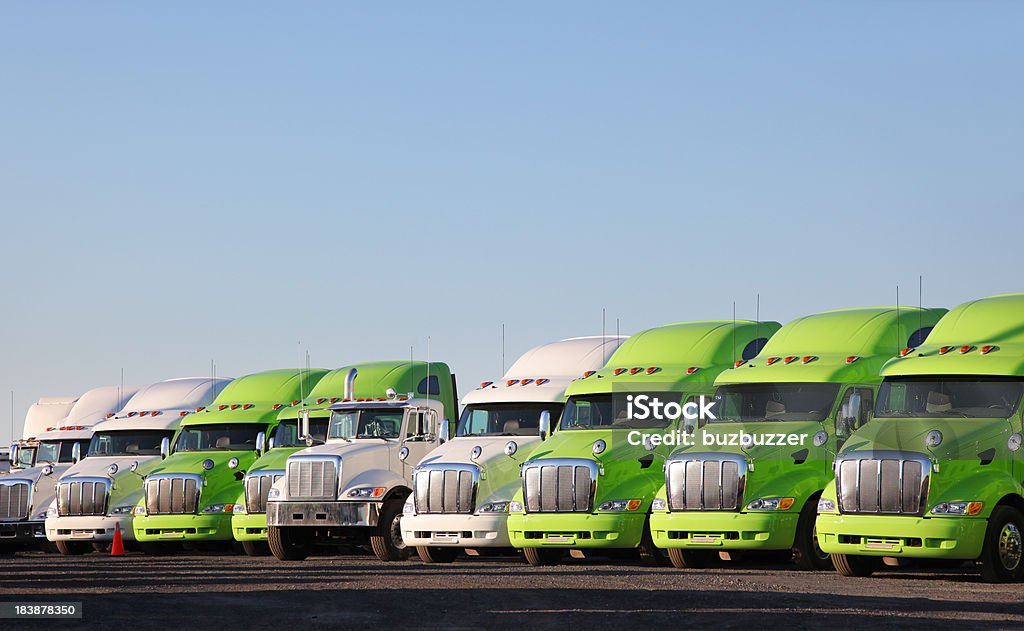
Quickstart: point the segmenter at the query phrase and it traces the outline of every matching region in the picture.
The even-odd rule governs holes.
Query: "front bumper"
[[[650,526],[653,541],[658,548],[762,550],[788,549],[793,545],[800,514],[796,512],[710,512],[693,511],[669,513],[657,512],[651,515]]]
[[[879,515],[855,515],[824,513],[817,516],[816,525],[819,545],[823,551],[832,554],[925,558],[958,559],[976,559],[981,555],[988,520],[981,518],[947,517],[935,517],[931,518]]]
[[[132,523],[135,539],[142,542],[169,541],[183,540],[194,541],[231,540],[231,514],[215,513],[214,514],[184,515],[136,515]]]
[[[267,503],[266,521],[268,525],[277,527],[300,526],[313,526],[376,527],[382,504],[377,502],[353,502],[339,501],[317,502],[272,502]]]
[[[232,515],[231,521],[232,535],[236,541],[266,541],[267,537],[267,517],[265,513],[241,513]]]
[[[40,520],[37,521],[0,522],[0,544],[33,544],[46,540],[45,525],[44,521]]]
[[[123,540],[134,540],[132,525],[133,516],[129,514],[115,516],[68,516],[47,518],[45,522],[46,538],[50,541],[76,541],[109,542],[113,541],[115,529],[120,524]]]
[[[508,513],[495,513],[482,515],[448,514],[404,515],[401,520],[402,537],[406,545],[413,546],[476,548],[513,547],[509,539],[507,525]]]
[[[516,548],[533,547],[582,548],[636,548],[641,542],[646,520],[646,513],[532,513],[528,514],[510,514],[508,518],[508,531],[511,544]]]

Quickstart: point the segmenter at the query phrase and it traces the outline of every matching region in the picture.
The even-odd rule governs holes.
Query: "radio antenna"
[[[735,366],[736,358],[736,303],[737,302],[733,301],[732,306],[732,353],[733,363]]]
[[[505,374],[505,325],[503,322],[501,325],[501,370],[500,374],[503,375]]]
[[[923,275],[919,275],[919,330],[923,328]]]
[[[604,358],[606,352],[606,309],[602,306],[602,353]]]
[[[896,305],[897,321],[896,332],[897,342],[896,355],[899,355],[901,351],[900,326],[900,308],[899,287],[897,283],[896,290]]]

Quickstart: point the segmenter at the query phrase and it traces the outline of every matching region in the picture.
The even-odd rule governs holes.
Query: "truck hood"
[[[735,422],[709,423],[693,434],[693,444],[678,449],[673,453],[719,453],[737,455],[754,461],[792,461],[794,453],[807,449],[808,455],[823,451],[813,445],[813,436],[824,428],[822,424],[814,421],[770,422]],[[803,439],[803,444],[768,444],[778,443],[781,436],[795,436],[797,440]],[[755,444],[749,447],[741,447],[739,443],[744,434],[754,437]]]
[[[527,436],[489,436],[454,438],[432,451],[417,466],[452,464],[475,464],[482,471],[477,491],[477,508],[486,503],[511,500],[521,484],[519,475],[520,467],[542,443],[538,435]],[[513,456],[506,455],[505,448],[509,441],[515,441],[517,449]],[[471,458],[472,452],[478,445],[481,449],[481,455],[475,460]]]
[[[127,504],[132,505],[137,503],[143,491],[143,477],[149,474],[163,462],[160,456],[96,456],[84,459],[71,467],[61,476],[61,481],[76,476],[85,476],[111,479],[112,483],[108,500],[108,509]],[[118,465],[118,470],[112,477],[107,470],[112,463]],[[133,462],[138,462],[137,471],[133,473],[130,469]]]
[[[152,469],[149,474],[164,474],[185,473],[202,475],[205,479],[201,500],[202,504],[223,503],[233,503],[241,493],[244,476],[258,456],[258,452],[251,450],[242,450],[238,451],[220,451],[178,452],[163,460],[161,464]],[[214,461],[214,467],[209,471],[203,471],[202,462],[207,459]],[[227,466],[231,458],[238,458],[239,464],[234,470]]]
[[[31,503],[29,515],[30,520],[36,520],[39,514],[46,511],[55,498],[56,485],[59,478],[71,465],[67,464],[55,464],[51,475],[47,476],[43,475],[43,466],[24,469],[5,476],[7,480],[17,479],[30,481],[32,486]]]
[[[358,439],[351,442],[332,442],[300,450],[294,455],[330,455],[342,457],[344,462],[358,457],[371,456],[390,449],[397,449],[400,443],[396,440],[385,441],[378,439]]]
[[[938,460],[964,460],[977,459],[979,453],[995,447],[997,453],[1005,452],[1007,439],[1012,432],[1012,425],[1009,419],[939,418],[876,418],[861,427],[847,440],[840,455],[853,451],[872,450],[887,450],[916,452],[929,455]],[[939,430],[944,438],[937,448],[928,448],[925,443],[926,436],[932,430]]]

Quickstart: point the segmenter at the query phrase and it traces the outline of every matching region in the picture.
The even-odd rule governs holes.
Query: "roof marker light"
[[[597,372],[594,370],[589,370],[583,373],[583,378],[587,378],[595,374]]]
[[[616,368],[614,371],[614,376],[618,376],[622,374],[628,370],[625,368]]]
[[[804,356],[801,361],[802,364],[807,364],[812,362],[816,360],[817,358],[818,357],[811,355],[807,355],[809,356]]]
[[[130,418],[135,416],[138,413],[134,411],[130,411],[127,416]]]
[[[320,399],[319,397],[316,401],[317,404],[321,404],[325,402],[327,399],[322,397]]]
[[[980,352],[981,354],[985,355],[995,351],[999,350],[999,347],[995,345],[986,345],[981,347]]]
[[[741,359],[734,361],[734,368],[737,368],[746,363],[746,360],[742,359]]]
[[[796,356],[788,356],[784,358],[784,364],[790,364],[797,360],[799,358]]]
[[[249,403],[242,405],[242,409],[246,410],[255,407],[254,404],[250,403]]]
[[[903,348],[900,352],[899,357],[905,357],[909,355],[909,354],[913,352],[914,348],[910,347]]]
[[[855,355],[851,355],[846,358],[845,362],[848,364],[852,364],[860,359],[860,357]]]
[[[494,381],[485,381],[480,384],[480,389],[486,388],[492,385]]]
[[[352,401],[352,399],[348,398],[343,398],[342,401],[342,403],[347,403]]]
[[[107,413],[105,416],[105,418],[112,418],[114,415],[114,413]]]
[[[196,407],[194,411],[197,413],[202,411],[206,409],[205,406],[198,406],[200,407]]]
[[[951,351],[953,348],[953,346],[941,346],[939,350],[939,355],[944,355]]]
[[[302,401],[297,399],[296,400],[292,400],[291,405],[293,406],[297,405]]]
[[[532,382],[534,380],[530,379],[523,379],[520,381],[520,385],[526,385]]]
[[[276,403],[272,405],[272,409],[275,410],[275,411],[280,409],[280,408],[284,406],[280,403]]]
[[[228,408],[229,406],[226,404],[222,404],[218,406],[218,410],[221,411],[222,411]]]
[[[687,374],[693,374],[700,370],[700,367],[694,366],[690,366],[692,367],[687,368]]]
[[[163,413],[162,412],[158,410],[157,411],[153,411],[150,416],[154,416],[154,417],[159,415]]]
[[[190,413],[186,410],[179,412],[179,417],[183,417],[188,415]]]
[[[506,386],[509,387],[517,383],[519,381],[515,379],[510,379],[506,381]]]
[[[975,348],[973,345],[963,345],[965,346],[961,346],[959,350],[959,354],[965,354],[971,351]]]
[[[649,375],[653,374],[661,370],[660,367],[648,367],[645,372]]]
[[[333,404],[337,403],[339,400],[339,398],[337,397],[333,397],[330,399],[330,403]]]
[[[535,380],[535,384],[539,386],[544,384],[550,381],[549,379],[545,378],[540,378]]]
[[[630,375],[634,375],[644,370],[643,369],[642,367],[634,367],[629,370]]]
[[[778,357],[770,357],[766,359],[766,365],[772,365],[778,362],[782,358]]]
[[[379,397],[378,396],[377,401],[385,401],[388,399],[385,397]]]

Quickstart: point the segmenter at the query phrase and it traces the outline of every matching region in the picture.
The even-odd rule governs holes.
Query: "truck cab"
[[[500,380],[482,382],[479,387],[465,396],[455,437],[429,453],[417,466],[413,475],[413,493],[406,502],[401,522],[403,542],[417,550],[420,559],[428,563],[453,561],[465,548],[475,553],[513,551],[507,532],[508,505],[520,483],[519,467],[550,433],[551,423],[557,424],[564,402],[566,389],[573,381],[601,368],[625,338],[596,336],[572,338],[538,346],[529,350],[513,364]]]
[[[58,421],[59,425],[49,427],[37,435],[33,465],[0,477],[0,546],[12,548],[41,547],[48,550],[52,549],[45,536],[45,521],[55,497],[57,481],[64,472],[85,456],[96,423],[100,422],[110,413],[115,412],[122,402],[122,388],[111,386],[90,390],[77,399],[65,418]]]
[[[311,446],[286,458],[285,475],[274,483],[267,497],[268,542],[274,555],[281,560],[304,560],[313,545],[368,544],[379,559],[387,561],[401,560],[408,555],[399,524],[403,507],[411,492],[413,467],[428,453],[451,436],[450,422],[456,411],[456,386],[454,376],[445,363],[399,361],[358,364],[349,371],[347,396],[331,406],[326,442],[317,444],[304,417],[302,434]]]
[[[30,468],[35,465],[36,450],[38,446],[38,435],[50,428],[60,425],[60,421],[66,418],[79,397],[75,396],[52,396],[41,398],[30,406],[26,414],[23,426],[22,438],[12,442],[9,452],[10,470],[14,471]]]
[[[755,358],[722,372],[715,381],[715,419],[695,429],[692,444],[677,448],[666,461],[663,483],[654,500],[650,524],[653,544],[667,550],[673,565],[681,568],[705,566],[722,556],[752,551],[790,550],[799,568],[812,570],[832,567],[827,554],[820,551],[814,532],[817,501],[830,476],[833,455],[855,429],[867,421],[880,380],[878,369],[908,342],[919,345],[946,310],[876,307],[833,311],[798,318],[779,329]]]
[[[834,567],[845,576],[867,576],[882,566],[882,557],[977,561],[984,581],[995,582],[1019,581],[1024,575],[1024,460],[1022,456],[1022,397],[1024,393],[1024,294],[1008,294],[971,301],[952,310],[941,319],[924,343],[906,348],[884,365],[873,419],[858,430],[845,442],[836,458],[832,478],[818,503],[817,531],[821,549],[831,554]]]
[[[120,528],[126,541],[133,540],[132,528],[133,510],[143,494],[143,478],[161,462],[161,444],[172,441],[182,418],[211,404],[217,395],[232,380],[221,378],[182,378],[162,381],[141,389],[117,412],[96,426],[85,453],[87,457],[69,468],[58,480],[56,497],[46,519],[46,537],[63,554],[82,554],[107,545],[113,540],[115,530]]]
[[[183,418],[174,441],[164,452],[167,457],[146,475],[142,494],[134,509],[132,525],[134,537],[144,551],[158,554],[170,552],[185,542],[232,542],[231,517],[235,503],[243,491],[243,481],[249,468],[264,451],[266,437],[276,426],[280,409],[301,398],[328,372],[321,369],[278,369],[251,374],[231,381],[210,405]]]
[[[662,480],[662,465],[679,433],[683,418],[675,410],[699,408],[702,396],[710,400],[715,377],[735,362],[754,357],[780,325],[773,322],[731,321],[682,322],[646,330],[624,341],[603,368],[571,384],[566,391],[567,400],[556,432],[530,455],[520,469],[520,484],[509,506],[508,528],[511,545],[522,549],[528,562],[535,565],[554,564],[569,550],[605,551],[632,550],[652,560],[657,553],[646,536],[651,501]],[[673,413],[653,415],[648,403]]]

